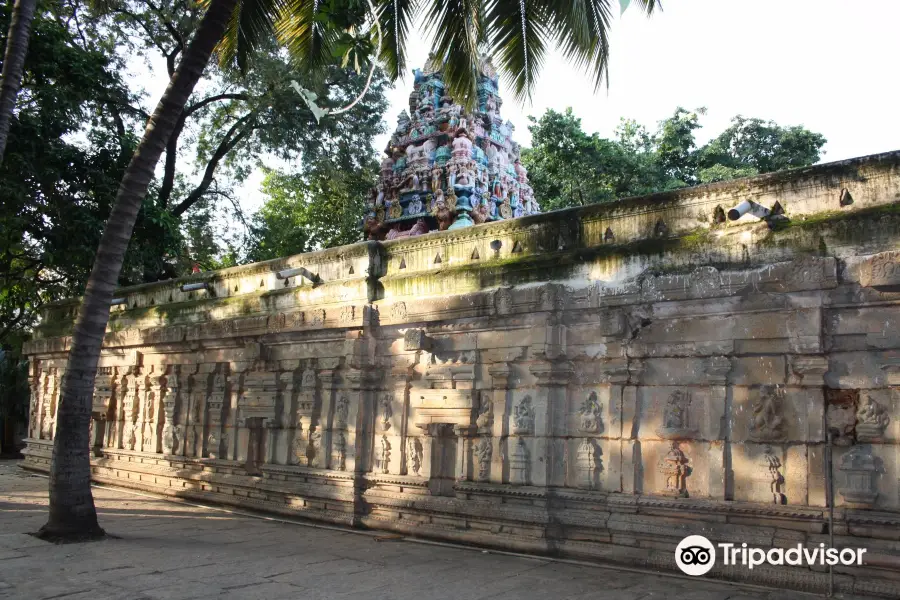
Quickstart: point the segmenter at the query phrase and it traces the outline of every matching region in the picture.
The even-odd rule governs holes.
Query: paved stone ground
[[[204,598],[243,599],[273,599],[460,600],[608,599],[619,600],[762,600],[813,599],[812,595],[757,589],[628,571],[412,542],[384,534],[322,528],[239,515],[109,488],[97,488],[94,493],[102,526],[118,538],[83,544],[53,545],[26,534],[37,530],[46,519],[47,479],[20,470],[14,461],[0,461],[0,598],[90,600],[120,599],[129,600]]]

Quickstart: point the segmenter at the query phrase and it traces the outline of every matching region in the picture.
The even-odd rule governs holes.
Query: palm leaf
[[[319,8],[320,3],[316,0],[283,0],[286,4],[286,9],[281,15],[275,27],[278,40],[285,45],[292,57],[309,70],[321,69],[334,60],[332,53],[334,44],[340,35],[340,31],[323,25]]]
[[[494,0],[487,13],[487,27],[491,53],[497,61],[500,69],[513,89],[515,99],[521,103],[530,98],[533,86],[542,67],[546,51],[546,42],[554,27],[550,19],[553,13],[547,6],[557,7],[557,2],[529,0]]]
[[[609,53],[610,47],[608,34],[612,17],[612,0],[579,0],[568,2],[556,2],[552,0],[533,0],[542,4],[548,16],[548,26],[556,44],[569,62],[593,75],[595,85],[595,89],[599,89],[607,79]],[[637,0],[648,16],[656,9],[661,9],[660,0]]]
[[[444,62],[443,77],[448,93],[458,102],[470,109],[474,104],[477,94],[478,63],[480,46],[485,38],[485,20],[484,3],[480,0],[446,0],[439,2],[432,2],[425,16],[426,24],[434,37],[433,44],[433,52]]]
[[[274,24],[285,9],[285,0],[241,0],[237,5],[223,37],[215,49],[222,66],[236,63],[242,73],[246,71],[249,58],[259,47],[270,39],[274,30]]]
[[[401,80],[406,69],[406,43],[411,22],[419,10],[419,0],[380,0],[376,4],[376,9],[379,13],[378,17],[381,25],[383,40],[380,52],[380,58],[385,67],[388,76],[392,81]]]

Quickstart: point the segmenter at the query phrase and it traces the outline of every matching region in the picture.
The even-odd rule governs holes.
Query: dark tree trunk
[[[35,10],[36,0],[16,0],[11,17],[2,70],[2,83],[0,83],[0,163],[2,163],[17,96],[22,82],[24,64],[27,52],[31,26]]]
[[[159,160],[193,89],[202,75],[215,46],[221,38],[239,0],[212,0],[174,75],[149,120],[143,137],[125,173],[103,233],[76,322],[57,414],[57,427],[51,464],[49,519],[38,535],[52,539],[78,539],[102,536],[90,487],[89,429],[94,383],[103,339],[106,331],[112,298],[137,216]]]

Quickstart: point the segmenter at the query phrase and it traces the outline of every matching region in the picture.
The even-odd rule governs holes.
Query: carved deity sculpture
[[[380,427],[382,431],[388,431],[391,427],[391,420],[393,413],[392,406],[393,396],[389,394],[383,394],[379,402],[381,417]]]
[[[658,466],[659,471],[664,477],[664,489],[660,491],[660,494],[679,497],[687,497],[688,495],[686,488],[686,478],[690,471],[687,458],[674,441],[669,451],[666,455],[660,462]]]
[[[419,477],[422,464],[423,452],[423,447],[419,438],[413,437],[409,437],[407,440],[407,473]]]
[[[478,481],[487,481],[489,478],[493,447],[491,438],[482,438],[473,448],[475,456],[477,460],[478,472],[477,477]]]
[[[593,489],[594,485],[594,476],[596,469],[596,452],[594,444],[591,438],[583,438],[578,448],[576,460],[576,464],[580,475],[578,486],[585,489]]]
[[[526,396],[514,409],[513,422],[513,433],[517,435],[525,435],[533,433],[534,428],[535,414],[530,396]]]
[[[342,394],[338,399],[335,406],[335,411],[334,424],[335,429],[346,429],[348,425],[349,409],[349,400],[347,396]]]
[[[298,416],[294,437],[292,444],[292,450],[291,463],[300,465],[304,464],[308,461],[307,450],[307,444],[302,433],[302,422]]]
[[[322,467],[321,454],[321,447],[322,435],[320,431],[315,431],[310,434],[311,455],[310,458],[310,465],[317,468]]]
[[[482,430],[489,430],[493,423],[493,404],[491,400],[489,392],[482,392],[480,396],[480,401],[479,412],[476,421],[476,426]]]
[[[602,428],[602,421],[601,416],[602,406],[599,401],[596,392],[592,392],[582,405],[580,411],[579,427],[580,431],[587,433],[599,433]]]
[[[346,439],[345,432],[339,431],[335,433],[334,438],[332,464],[332,468],[338,470],[342,471],[346,469],[346,448],[347,444]]]
[[[385,474],[389,473],[389,467],[391,451],[391,446],[386,436],[382,436],[380,450],[380,460],[381,472]]]
[[[865,442],[880,441],[890,421],[888,411],[880,404],[873,399],[871,395],[867,395],[865,401],[861,403],[856,413],[857,422],[856,427],[857,440],[861,442]]]
[[[779,386],[764,386],[760,391],[759,396],[753,401],[749,437],[755,441],[781,440],[785,435],[784,428],[783,406],[785,398],[785,393],[783,388]]]

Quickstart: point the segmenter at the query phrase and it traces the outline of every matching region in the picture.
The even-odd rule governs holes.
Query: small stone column
[[[347,471],[360,473],[374,468],[373,451],[377,451],[373,444],[380,444],[383,435],[375,435],[372,424],[375,419],[375,399],[376,395],[374,374],[365,369],[349,369],[343,373],[343,380],[346,384],[345,391],[350,401],[350,424],[355,423],[355,430],[348,431],[346,466]],[[400,453],[399,449],[391,448],[391,452]]]
[[[555,470],[555,465],[563,465],[565,458],[565,447],[553,443],[554,425],[565,418],[568,404],[568,392],[567,387],[574,372],[574,366],[569,361],[542,361],[529,364],[530,373],[537,379],[534,394],[534,420],[533,437],[524,443],[529,451],[531,466],[531,485],[546,486],[554,483],[554,479],[558,479],[560,484],[565,480],[564,469]]]
[[[509,420],[496,417],[508,414],[507,401],[509,394],[509,385],[512,369],[509,363],[501,362],[489,366],[488,371],[491,377],[491,385],[490,390],[481,391],[480,398],[481,403],[476,421],[480,435],[491,435],[490,442],[492,446],[490,464],[490,481],[494,483],[502,483],[504,479],[504,463],[501,445],[510,433],[509,426]],[[485,405],[490,405],[489,411]],[[506,481],[509,475],[507,471]]]
[[[454,432],[457,437],[456,477],[457,481],[470,481],[473,479],[472,442],[472,438],[477,432],[476,426],[470,426],[454,425]]]

